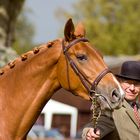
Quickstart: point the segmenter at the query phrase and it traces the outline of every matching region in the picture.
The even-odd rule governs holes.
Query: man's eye
[[[87,60],[87,56],[83,54],[78,55],[76,56],[78,60],[82,61]]]

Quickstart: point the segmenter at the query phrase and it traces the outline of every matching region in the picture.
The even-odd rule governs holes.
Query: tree
[[[91,42],[105,54],[108,55],[113,55],[128,54],[126,55],[139,54],[140,52],[140,7],[140,1],[138,0],[79,0],[78,2],[73,5],[73,13],[69,13],[64,10],[63,9],[60,15],[67,17],[71,16],[74,20],[83,21],[86,27],[87,32],[87,36]]]
[[[0,0],[0,22],[1,20],[0,25],[0,46],[11,47],[13,42],[14,42],[14,37],[15,27],[17,19],[17,18],[23,6],[25,0]]]
[[[23,10],[23,8],[25,0],[0,0],[0,67],[1,67],[10,61],[14,59],[18,56],[17,53],[20,54],[32,48],[28,46],[32,46],[32,38],[34,34],[34,30],[33,26],[30,22],[25,15],[26,15],[26,9]],[[17,51],[14,51],[15,49]],[[13,49],[14,47],[14,50]]]
[[[10,47],[8,48],[1,46],[0,49],[0,67],[4,66],[4,65],[13,60],[18,56],[16,52],[12,49]]]
[[[17,53],[20,54],[21,54],[30,50],[33,48],[33,42],[34,32],[35,34],[34,26],[30,21],[26,15],[26,14],[30,12],[31,13],[30,9],[26,9],[28,8],[27,7],[23,8],[23,9],[17,20],[17,23],[15,27],[16,27],[15,30],[15,40],[12,46]]]

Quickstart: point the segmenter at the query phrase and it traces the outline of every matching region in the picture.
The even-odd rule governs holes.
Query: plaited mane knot
[[[3,75],[4,74],[4,70],[0,69],[0,75]]]
[[[39,52],[39,48],[34,48],[33,50],[34,54],[37,54]]]
[[[25,55],[21,55],[21,60],[24,61],[27,59],[27,55],[23,54]]]
[[[80,34],[76,36],[76,38],[80,38],[84,37],[84,36]]]
[[[52,47],[53,43],[54,42],[48,42],[48,47],[47,45],[48,48]]]
[[[14,62],[10,62],[9,64],[8,62],[9,67],[12,68],[16,65],[15,64]]]

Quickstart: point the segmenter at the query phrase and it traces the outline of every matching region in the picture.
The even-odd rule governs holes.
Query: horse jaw
[[[66,90],[70,91],[73,95],[82,97],[83,98],[87,100],[90,100],[88,93],[84,86],[82,84],[79,78],[71,68],[71,66],[69,65],[67,65],[67,63],[65,59],[64,60],[65,56],[62,54],[64,53],[62,53],[57,64],[57,71],[60,73],[57,73],[57,76],[59,77],[57,77],[60,84],[62,88],[64,88]]]

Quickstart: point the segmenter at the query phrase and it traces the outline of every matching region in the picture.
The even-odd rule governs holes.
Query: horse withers
[[[55,92],[61,88],[71,91],[75,95],[77,95],[85,99],[90,100],[91,96],[90,93],[92,93],[96,90],[97,93],[101,95],[99,98],[101,105],[102,109],[114,109],[120,107],[124,94],[119,84],[116,79],[113,75],[108,69],[105,63],[100,55],[96,50],[89,42],[85,37],[85,31],[84,27],[80,22],[75,28],[71,19],[69,19],[65,26],[64,35],[64,39],[57,39],[51,42],[43,44],[29,52],[25,53],[20,57],[9,63],[7,65],[0,69],[0,114],[0,140],[25,140],[28,133],[34,123],[45,105]]]

